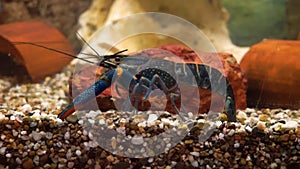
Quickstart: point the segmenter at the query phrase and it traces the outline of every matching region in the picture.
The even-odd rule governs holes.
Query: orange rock
[[[4,61],[6,62],[0,62],[0,65],[2,69],[1,73],[5,72],[9,74],[15,74],[21,78],[27,75],[34,81],[38,81],[44,79],[44,77],[58,72],[70,62],[71,58],[65,55],[49,50],[35,46],[27,44],[20,44],[16,45],[15,42],[28,42],[38,44],[50,48],[68,52],[72,54],[72,49],[70,45],[66,39],[58,30],[51,26],[42,22],[36,21],[28,21],[26,22],[20,22],[9,24],[4,25],[0,25],[0,60]]]
[[[233,88],[236,102],[237,109],[246,109],[246,89],[247,81],[244,76],[244,75],[234,57],[230,54],[220,53],[218,54],[208,53],[202,55],[202,57],[212,58],[213,55],[217,56],[221,60],[221,64],[215,63],[213,59],[210,59],[207,65],[214,67],[220,70],[228,79]],[[147,49],[130,55],[134,55],[155,58],[160,58],[168,60],[176,61],[176,55],[180,57],[184,62],[189,63],[202,64],[202,63],[197,54],[188,48],[180,45],[168,45],[157,48]],[[70,89],[71,95],[77,95],[80,93],[90,85],[92,84],[95,78],[95,72],[98,72],[99,75],[103,73],[105,69],[101,67],[97,68],[98,67],[89,66],[83,69],[73,76],[70,80]],[[195,106],[200,107],[199,113],[206,113],[209,109],[211,102],[211,92],[208,90],[200,89],[199,93],[200,99],[193,96],[187,96],[188,102],[191,103],[189,106]],[[111,109],[115,109],[115,105],[111,99],[111,91],[108,87],[101,95],[97,97],[97,101],[100,109],[104,111]],[[223,110],[224,107],[223,98],[214,93],[213,94],[221,103],[215,103],[216,107],[215,111]],[[175,54],[175,57],[163,55],[161,48],[162,49],[169,51]],[[174,109],[168,99],[166,110],[170,112],[174,112]],[[189,90],[189,86],[181,86],[185,89],[185,91]],[[144,108],[138,107],[142,110],[147,109],[147,105],[146,103]],[[157,104],[161,104],[161,98],[158,98]],[[224,70],[221,68],[224,67]],[[86,106],[90,107],[91,105]]]
[[[245,56],[241,62],[241,67],[245,72],[248,80],[247,103],[249,106],[263,108],[261,107],[276,108],[281,108],[300,109],[300,92],[299,88],[300,80],[300,64],[299,60],[300,56],[300,41],[276,40],[265,40],[253,46]]]

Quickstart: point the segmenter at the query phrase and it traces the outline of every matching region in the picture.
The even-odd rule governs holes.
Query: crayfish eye
[[[115,60],[116,62],[120,62],[121,60],[121,58],[120,57],[116,57]]]

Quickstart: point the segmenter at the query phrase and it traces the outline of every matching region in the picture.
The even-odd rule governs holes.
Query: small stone
[[[78,157],[79,156],[81,155],[81,151],[80,150],[76,150],[75,153]]]
[[[110,162],[114,162],[115,159],[114,158],[112,155],[110,155],[105,158]]]
[[[134,136],[134,138],[133,136],[131,140],[132,144],[136,145],[140,145],[144,143],[144,140],[142,136]]]
[[[273,163],[275,162],[271,163],[270,168],[272,169],[276,169],[278,167],[277,163]]]
[[[68,161],[67,167],[69,168],[73,168],[75,164],[74,162],[70,161],[69,163]]]
[[[25,113],[25,112],[29,112],[32,111],[32,108],[30,104],[26,104],[21,107],[21,111]]]
[[[77,115],[75,114],[73,114],[69,116],[66,118],[67,121],[73,123],[77,123],[78,119]]]
[[[235,130],[233,129],[231,129],[228,134],[228,136],[233,136],[235,134]]]
[[[282,128],[285,129],[289,130],[296,129],[298,127],[298,123],[295,121],[288,121],[287,123],[282,125]]]
[[[234,146],[234,148],[239,148],[240,147],[240,143],[235,143]]]
[[[39,166],[39,156],[37,154],[35,157],[34,155],[33,161],[36,166]]]
[[[34,127],[37,126],[37,122],[34,121],[30,123],[30,127]]]
[[[34,168],[34,164],[32,160],[33,159],[27,158],[23,161],[22,167],[23,166],[24,169],[29,169]]]
[[[199,166],[198,160],[197,162],[196,160],[191,163],[193,167],[198,168]]]
[[[3,155],[4,155],[7,148],[5,147],[1,147],[0,150],[0,154]]]
[[[111,143],[113,150],[115,150],[117,145],[117,141],[115,137],[112,137],[111,142]]]
[[[196,157],[199,157],[200,155],[200,153],[198,152],[191,152],[190,154]]]
[[[46,132],[45,136],[48,140],[52,139],[53,135],[51,132]]]
[[[250,126],[246,126],[245,129],[246,131],[251,132],[252,132],[252,128]]]
[[[152,163],[154,160],[154,158],[149,158],[148,161],[148,163]]]
[[[11,158],[12,156],[12,154],[11,153],[7,153],[5,156],[8,158]]]
[[[266,114],[262,114],[260,115],[259,116],[259,120],[265,122],[269,119],[269,116]]]
[[[185,140],[184,143],[187,144],[191,144],[195,141],[191,140]]]
[[[147,122],[150,123],[152,123],[159,118],[158,117],[156,114],[149,114]]]
[[[64,139],[67,140],[71,139],[70,138],[70,132],[68,130],[64,135]]]
[[[219,115],[220,121],[227,121],[228,118],[226,114],[224,113],[222,113]]]
[[[279,136],[279,141],[288,141],[289,139],[289,134],[286,134]]]
[[[259,130],[264,131],[266,128],[265,122],[258,122],[256,126]]]
[[[246,120],[248,118],[247,114],[243,111],[238,111],[238,114],[236,116],[237,119],[242,122]]]

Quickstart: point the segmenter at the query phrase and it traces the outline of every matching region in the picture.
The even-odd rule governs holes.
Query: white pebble
[[[78,157],[79,156],[81,155],[81,151],[80,150],[76,150],[75,153]]]
[[[100,119],[98,123],[101,125],[105,125],[105,120],[104,119]]]
[[[1,121],[5,119],[5,115],[1,113],[0,114],[0,121]]]
[[[35,157],[34,155],[33,162],[36,163],[34,164],[38,166],[39,164],[39,156],[37,154]]]
[[[238,115],[237,113],[236,117],[238,120],[243,121],[247,119],[247,114],[243,111],[239,110],[241,111],[238,111]]]
[[[69,149],[66,154],[66,157],[69,161],[72,156],[72,154],[71,149]]]
[[[190,154],[196,157],[199,157],[200,155],[200,153],[198,152],[191,152]]]
[[[163,123],[159,123],[159,125],[160,129],[164,129],[164,124]]]
[[[194,161],[191,163],[193,167],[198,168],[199,164],[198,161]]]
[[[30,127],[34,127],[37,126],[37,122],[34,121],[30,123]]]
[[[6,135],[2,134],[1,136],[1,140],[4,140],[6,137]]]
[[[219,133],[219,139],[224,139],[224,134],[223,133]]]
[[[235,134],[235,130],[233,129],[231,129],[228,134],[228,136],[233,136]]]
[[[95,124],[95,120],[93,119],[88,119],[88,122],[92,124],[92,125]]]
[[[194,157],[190,155],[189,154],[188,159],[191,163],[195,161]]]
[[[217,121],[216,124],[217,127],[219,128],[222,124],[222,122],[221,121]]]
[[[246,126],[245,129],[246,131],[251,132],[252,132],[252,128],[250,126]]]
[[[53,135],[51,132],[46,132],[46,136],[45,136],[48,140],[52,139]]]
[[[33,138],[35,141],[39,141],[42,137],[40,133],[33,131],[32,134]]]
[[[131,140],[132,144],[136,145],[140,145],[144,143],[143,137],[141,136],[134,136],[134,138],[133,136]]]
[[[21,109],[22,112],[28,112],[32,111],[32,108],[30,104],[26,104],[22,106]]]
[[[71,139],[70,138],[70,132],[68,130],[64,135],[64,139],[67,140]]]
[[[15,130],[13,128],[12,133],[14,137],[18,136],[19,133]]]
[[[3,155],[5,154],[6,148],[7,147],[1,147],[0,150],[0,154]]]
[[[27,131],[21,131],[21,133],[20,131],[21,135],[26,135],[27,133]]]
[[[147,126],[146,123],[146,121],[138,123],[138,127],[143,127],[143,128]]]
[[[150,123],[151,123],[158,119],[158,116],[155,114],[151,114],[148,116],[148,120],[146,120]]]
[[[7,159],[8,158],[11,158],[13,156],[11,155],[13,154],[10,153],[6,154]]]
[[[298,123],[295,121],[288,121],[286,124],[282,125],[282,128],[287,129],[296,129],[298,127]]]
[[[240,143],[235,143],[234,146],[234,148],[239,148],[240,147]]]
[[[78,121],[78,124],[82,125],[84,123],[82,119]]]
[[[152,157],[148,159],[148,163],[152,163],[154,161],[154,157],[153,159]]]
[[[194,114],[192,112],[188,112],[188,117],[189,119],[193,119],[194,118]]]
[[[91,111],[85,115],[87,116],[85,117],[90,118],[94,118],[100,113],[95,111]]]
[[[14,121],[16,119],[15,116],[11,115],[10,118],[11,121]]]

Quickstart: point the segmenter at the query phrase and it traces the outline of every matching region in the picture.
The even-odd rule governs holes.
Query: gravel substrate
[[[201,115],[190,121],[189,125],[181,123],[179,117],[165,112],[140,112],[134,116],[128,112],[107,111],[109,112],[91,111],[85,114],[78,112],[76,116],[72,116],[65,121],[55,118],[57,114],[68,104],[68,87],[67,82],[71,74],[70,68],[52,77],[47,77],[44,82],[37,84],[26,84],[18,85],[14,84],[12,79],[6,78],[0,79],[0,168],[82,168],[114,168],[118,169],[127,168],[162,168],[166,169],[173,168],[282,168],[300,168],[300,110],[265,109],[259,110],[254,109],[238,110],[238,123],[227,123],[224,115],[220,113],[219,120],[212,121],[206,120],[206,115]],[[164,135],[160,143],[154,145],[142,138],[153,137],[167,131],[173,131]],[[199,137],[207,126],[210,126],[211,136],[202,141]],[[109,131],[117,131],[118,137],[109,136],[109,132],[104,138],[99,133]],[[161,148],[164,153],[155,156],[154,150]],[[128,158],[134,156],[135,154],[144,158]],[[185,133],[188,126],[192,126],[189,132]],[[127,139],[133,144],[125,145]],[[102,149],[100,145],[105,145],[106,149]],[[184,137],[176,142],[177,137]],[[123,154],[115,155],[120,150]],[[179,144],[172,145],[174,141]]]

